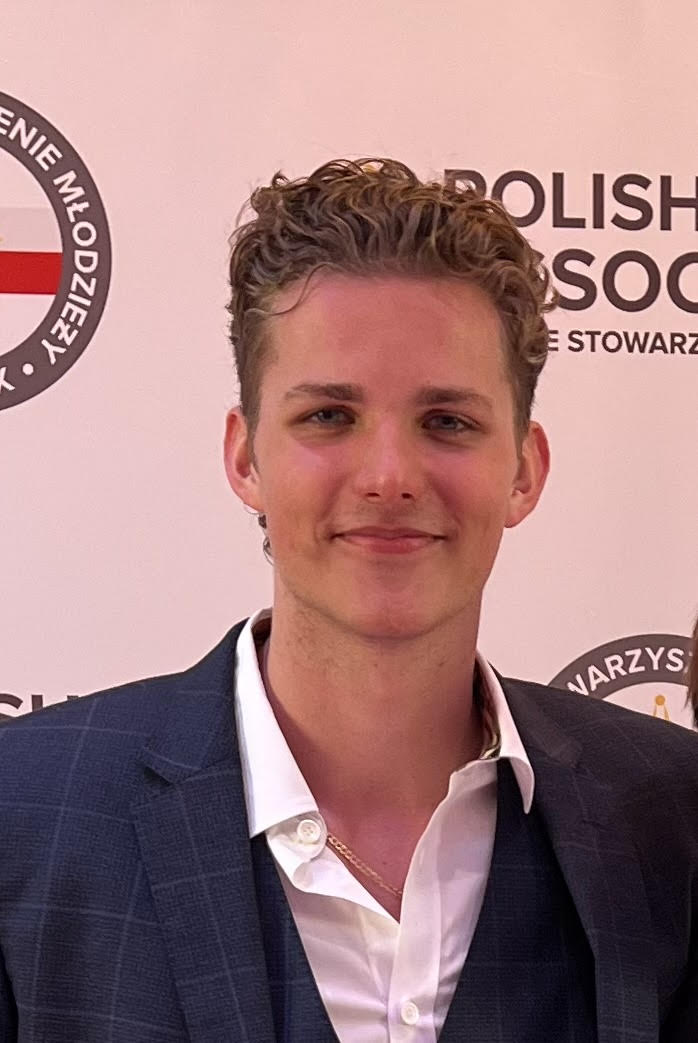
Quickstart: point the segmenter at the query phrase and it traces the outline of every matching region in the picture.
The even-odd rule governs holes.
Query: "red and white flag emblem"
[[[45,315],[58,289],[61,274],[62,258],[59,227],[51,207],[21,206],[0,206],[0,353],[11,349],[30,335]]]

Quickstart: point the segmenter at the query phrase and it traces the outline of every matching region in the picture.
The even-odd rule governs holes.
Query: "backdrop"
[[[693,2],[594,0],[576,8],[545,0],[533,6],[506,0],[495,9],[462,0],[383,0],[373,5],[347,0],[236,3],[219,0],[131,0],[99,10],[86,2],[3,0],[0,73],[0,714],[12,715],[133,678],[181,669],[200,657],[232,623],[271,599],[270,568],[261,554],[261,532],[228,490],[220,458],[224,415],[237,396],[225,326],[227,239],[243,200],[278,168],[296,176],[335,156],[388,155],[405,160],[422,175],[470,180],[499,195],[552,265],[564,306],[551,318],[553,350],[538,393],[537,416],[548,429],[553,451],[552,478],[536,515],[506,537],[485,603],[481,647],[503,672],[559,684],[688,725],[683,674],[698,597],[696,450],[698,389],[698,184],[694,155],[698,10]]]

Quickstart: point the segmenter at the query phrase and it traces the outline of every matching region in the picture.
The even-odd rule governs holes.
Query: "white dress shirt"
[[[327,830],[317,804],[287,744],[268,701],[259,668],[253,630],[261,625],[267,628],[271,610],[262,610],[249,620],[238,638],[235,707],[250,837],[265,833],[322,1000],[340,1043],[434,1043],[443,1025],[479,916],[492,857],[496,818],[496,759],[510,759],[526,813],[531,809],[534,786],[534,774],[497,678],[488,663],[478,655],[477,662],[502,742],[496,757],[469,762],[451,775],[447,794],[435,810],[413,854],[404,887],[400,923],[395,920],[364,888],[326,843]]]

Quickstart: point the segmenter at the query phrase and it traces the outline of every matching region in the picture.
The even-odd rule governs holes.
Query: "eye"
[[[472,421],[468,421],[455,415],[451,414],[439,413],[427,417],[425,422],[430,425],[430,429],[446,433],[458,433],[475,430],[476,426]]]
[[[317,410],[304,418],[304,422],[315,424],[319,426],[339,426],[345,421],[351,421],[352,417],[345,409],[329,407]]]

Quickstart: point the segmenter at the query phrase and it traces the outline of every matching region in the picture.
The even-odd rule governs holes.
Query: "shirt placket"
[[[435,1043],[434,1006],[438,991],[440,965],[441,901],[436,854],[438,847],[442,816],[438,808],[415,850],[405,884],[399,932],[388,998],[389,1043]]]

